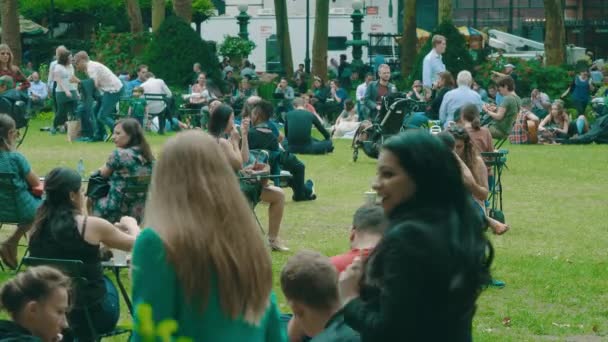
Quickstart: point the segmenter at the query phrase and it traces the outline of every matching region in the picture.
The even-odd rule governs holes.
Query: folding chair
[[[18,176],[13,173],[8,173],[0,172],[0,203],[2,203],[2,209],[0,212],[0,231],[3,225],[8,224],[16,226],[20,224],[26,223],[25,215],[22,211],[22,207],[17,204],[17,188],[15,185],[14,181]],[[4,267],[0,261],[0,267],[4,272]],[[28,246],[19,245],[26,248]],[[19,271],[20,264],[17,269]]]
[[[156,93],[144,93],[144,97],[149,105],[155,102],[162,102],[165,106],[163,110],[157,113],[148,113],[149,119],[151,121],[153,117],[158,117],[159,127],[159,134],[161,131],[162,126],[162,132],[164,132],[165,123],[164,122],[168,116],[169,110],[169,105],[167,99],[168,99],[166,94]]]
[[[487,166],[492,167],[494,176],[493,182],[489,184],[490,190],[490,194],[488,199],[490,202],[490,217],[495,219],[504,223],[503,204],[503,190],[501,177],[503,170],[506,165],[508,150],[501,149],[496,152],[482,152],[481,154]]]
[[[80,260],[56,259],[37,258],[31,257],[24,257],[24,264],[28,266],[38,266],[43,265],[53,267],[62,271],[71,278],[76,289],[77,292],[79,288],[85,288],[88,284],[88,279],[83,275],[84,271],[84,263]],[[88,303],[84,303],[84,306],[77,308],[83,310],[88,327],[93,340],[94,341],[101,341],[102,338],[126,334],[131,334],[131,329],[121,328],[117,328],[107,333],[98,333],[95,329],[92,320]]]
[[[292,178],[292,175],[290,174],[281,173],[281,174],[256,175],[244,176],[238,178],[239,182],[260,182],[263,180],[271,180],[276,181],[277,179],[281,182],[286,181]],[[255,207],[257,204],[257,202],[252,201],[252,199],[245,193],[250,205],[253,215],[261,230],[262,234],[266,234],[260,221],[259,220],[255,211]]]
[[[133,206],[137,201],[141,201],[145,202],[147,196],[148,190],[151,180],[151,176],[134,176],[125,178],[126,185],[122,191],[122,195],[121,202],[119,207],[121,211],[121,216],[124,215],[132,216]],[[137,218],[139,223],[140,220],[141,222],[141,218]]]

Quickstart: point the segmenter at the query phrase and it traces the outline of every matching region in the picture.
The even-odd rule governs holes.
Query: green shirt
[[[19,211],[18,213],[10,212],[5,212],[5,210],[10,210],[14,206],[0,205],[0,216],[7,218],[16,218],[22,222],[19,223],[28,223],[33,221],[37,210],[41,203],[41,199],[34,196],[30,191],[26,178],[31,171],[31,167],[26,159],[21,153],[13,151],[0,151],[0,172],[14,174],[13,184],[15,188],[15,196],[12,198],[10,193],[0,192],[0,203],[13,203]]]
[[[330,140],[330,135],[316,116],[312,113],[303,109],[295,109],[285,114],[285,132],[289,145],[294,146],[304,146],[309,145],[312,141],[311,136],[312,128],[313,124],[325,138],[326,140]]]
[[[132,98],[130,101],[129,105],[131,109],[131,116],[134,117],[144,117],[147,104],[145,98],[141,97],[139,98]]]
[[[285,333],[281,326],[275,294],[271,294],[270,302],[266,312],[259,325],[255,327],[241,319],[234,320],[223,313],[216,281],[212,276],[208,302],[204,310],[200,311],[199,300],[188,300],[178,279],[173,264],[169,262],[164,244],[160,237],[154,230],[147,228],[142,231],[138,237],[133,250],[132,261],[133,294],[132,298],[135,310],[134,329],[132,341],[148,341],[142,332],[153,323],[158,330],[161,322],[174,321],[177,325],[176,332],[172,334],[173,341],[178,337],[185,337],[193,341],[215,341],[230,342],[253,341],[282,342],[287,340]],[[147,304],[151,307],[152,323],[141,303]]]
[[[327,323],[324,330],[313,338],[312,337],[311,342],[357,342],[361,341],[360,335],[344,322],[344,317],[343,310],[341,310],[336,313],[332,317]]]
[[[501,105],[505,110],[504,116],[502,120],[496,121],[494,125],[496,129],[501,132],[504,136],[508,136],[510,133],[514,122],[521,107],[521,99],[516,95],[507,95],[503,97],[503,101]]]

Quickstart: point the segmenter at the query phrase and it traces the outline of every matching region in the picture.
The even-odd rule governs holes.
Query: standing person
[[[74,62],[77,69],[87,73],[90,78],[94,80],[95,86],[102,94],[101,102],[96,117],[98,123],[97,132],[95,140],[100,141],[104,140],[105,136],[109,135],[108,130],[112,130],[114,126],[114,122],[112,115],[123,91],[123,85],[119,78],[108,68],[104,65],[98,62],[90,60],[86,51],[80,51],[74,57]]]
[[[9,203],[9,201],[14,201],[16,205],[20,210],[20,215],[23,222],[19,222],[16,229],[13,234],[0,245],[0,257],[3,263],[12,269],[16,269],[18,264],[17,255],[17,250],[19,241],[29,229],[33,221],[37,210],[41,203],[42,187],[38,177],[31,167],[26,158],[20,153],[15,150],[15,146],[18,135],[14,119],[6,114],[0,114],[0,172],[9,173],[13,173],[15,176],[13,183],[16,188],[15,198],[7,197],[5,193],[0,196],[0,203]],[[6,206],[3,204],[0,208],[4,216],[15,216],[15,212],[5,212]]]
[[[365,105],[365,97],[367,86],[374,80],[373,78],[373,74],[367,72],[364,82],[357,86],[356,91],[356,98],[357,110],[359,117],[359,121],[363,121],[363,108]]]
[[[146,126],[149,122],[147,112],[147,102],[144,96],[143,97],[144,92],[143,88],[138,86],[133,89],[131,98],[129,101],[129,106],[128,113],[129,117],[135,118],[140,124],[142,128],[147,128]]]
[[[395,85],[389,82],[391,77],[391,71],[390,66],[386,64],[381,64],[378,69],[379,79],[368,84],[365,94],[365,106],[363,106],[364,115],[364,119],[374,119],[381,107],[382,100],[384,96],[397,92]]]
[[[334,148],[330,134],[315,115],[304,108],[304,101],[300,98],[295,98],[294,103],[295,109],[289,112],[285,116],[285,132],[287,143],[286,149],[291,153],[314,154],[324,154],[333,152]],[[311,136],[312,128],[313,124],[324,137],[326,140],[320,141]]]
[[[432,50],[423,58],[423,73],[422,80],[423,86],[429,90],[435,89],[440,72],[446,71],[446,67],[442,59],[442,56],[446,49],[447,45],[447,39],[441,35],[434,35],[432,39]]]
[[[30,84],[27,78],[20,69],[19,67],[13,64],[14,60],[13,54],[10,48],[7,44],[0,44],[0,76],[8,76],[12,77],[15,82],[19,84],[18,89],[23,91],[29,88]]]
[[[271,260],[247,202],[240,192],[238,183],[220,145],[208,134],[198,131],[187,131],[172,138],[164,145],[162,156],[154,171],[145,218],[145,228],[137,240],[133,254],[133,302],[136,307],[149,306],[151,316],[144,316],[144,310],[135,310],[134,341],[157,340],[147,326],[169,320],[177,323],[172,337],[185,337],[193,341],[285,341],[285,334],[281,329],[277,301],[272,289],[272,273]]]
[[[68,328],[66,314],[69,309],[69,295],[71,288],[71,280],[59,270],[46,266],[31,267],[24,271],[19,273],[13,278],[5,282],[0,291],[0,305],[10,316],[10,320],[0,321],[0,341],[11,342],[37,342],[62,341],[62,331]]]
[[[171,121],[171,117],[170,108],[168,108],[168,99],[172,97],[172,93],[164,81],[164,80],[156,78],[152,71],[145,74],[146,81],[140,86],[144,90],[144,94],[158,94],[165,95],[165,101],[157,100],[149,100],[148,103],[147,110],[150,115],[157,115],[158,121],[158,134],[164,134],[165,126],[167,120]]]
[[[57,84],[56,93],[57,111],[53,123],[52,133],[54,134],[58,128],[59,129],[65,132],[65,122],[75,115],[76,106],[78,99],[77,84],[72,82],[75,78],[74,73],[74,69],[72,63],[72,57],[70,52],[66,50],[61,50],[57,56],[57,63],[54,68],[53,75],[54,82]]]
[[[578,113],[579,117],[584,116],[585,110],[590,100],[591,96],[591,92],[594,92],[594,87],[589,76],[589,72],[585,69],[582,69],[575,77],[568,89],[562,94],[561,98],[563,98],[570,93],[571,93],[572,102]]]
[[[496,111],[492,111],[492,108],[486,104],[483,107],[486,112],[494,121],[489,124],[488,126],[493,138],[498,139],[508,138],[514,122],[521,108],[521,99],[515,94],[514,82],[512,78],[508,76],[506,76],[499,79],[496,84],[499,92],[503,97],[501,103]]]
[[[460,168],[455,155],[441,140],[425,131],[414,130],[391,137],[384,145],[379,155],[377,177],[373,185],[389,219],[389,225],[383,238],[365,262],[359,257],[340,275],[340,293],[342,297],[345,322],[360,333],[363,341],[470,341],[472,337],[472,324],[477,299],[482,290],[491,280],[489,268],[493,258],[485,256],[490,245],[482,230],[482,218],[462,180]]]
[[[57,64],[57,57],[62,50],[68,51],[64,45],[61,45],[56,48],[54,58],[50,63],[48,73],[48,77],[47,82],[48,90],[51,95],[51,99],[53,100],[53,108],[55,113],[57,112],[56,97],[55,98],[56,92],[56,87],[57,85],[52,76],[54,73],[54,69]]]

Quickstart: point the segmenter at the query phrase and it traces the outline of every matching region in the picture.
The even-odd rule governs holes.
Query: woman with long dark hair
[[[393,137],[384,144],[378,160],[377,176],[373,185],[390,220],[389,226],[383,238],[365,263],[359,258],[340,276],[340,290],[344,306],[345,323],[361,333],[362,341],[470,341],[476,301],[483,287],[489,283],[492,254],[487,255],[490,245],[482,231],[482,219],[463,183],[460,168],[455,156],[439,139],[424,131],[409,131]]]
[[[57,55],[57,63],[54,68],[52,78],[57,83],[56,94],[57,110],[53,124],[53,129],[57,129],[65,124],[69,117],[74,115],[78,98],[77,87],[76,83],[71,83],[74,79],[74,68],[72,64],[72,59],[71,52],[67,50],[60,50]]]
[[[248,118],[243,119],[241,126],[242,140],[234,124],[234,114],[232,109],[229,105],[221,104],[211,114],[209,125],[209,133],[216,138],[229,162],[234,172],[244,175],[248,175],[258,172],[269,172],[269,168],[267,163],[265,170],[254,170],[255,163],[249,163],[248,130],[250,119]],[[241,189],[254,207],[260,200],[269,204],[268,214],[269,218],[268,239],[271,249],[275,251],[286,251],[289,249],[280,243],[278,236],[285,206],[285,198],[283,190],[279,187],[258,182],[252,183],[241,181]],[[229,135],[231,140],[224,138]],[[239,140],[241,144],[239,147]]]
[[[111,153],[106,164],[99,169],[99,174],[105,178],[109,178],[110,189],[105,197],[94,200],[93,205],[93,214],[102,217],[111,222],[115,222],[122,216],[126,215],[135,217],[139,223],[143,217],[143,212],[145,204],[145,194],[138,194],[123,200],[123,191],[127,184],[127,178],[137,176],[151,176],[153,164],[155,159],[145,138],[143,129],[137,120],[132,118],[128,118],[118,121],[114,128],[113,139],[117,148]]]
[[[74,170],[62,167],[54,169],[46,176],[44,184],[45,198],[36,215],[29,244],[29,249],[31,257],[54,259],[79,260],[83,262],[83,275],[87,280],[86,286],[79,287],[75,295],[74,308],[68,317],[70,325],[75,336],[82,340],[90,339],[89,327],[83,309],[84,304],[88,307],[93,325],[98,333],[110,332],[116,325],[120,313],[118,293],[112,281],[103,275],[100,256],[100,245],[129,252],[132,248],[139,230],[135,218],[123,217],[117,226],[101,218],[86,216],[83,212],[84,196],[81,190],[81,176]]]

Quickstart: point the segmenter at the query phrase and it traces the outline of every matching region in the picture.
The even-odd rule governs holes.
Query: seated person
[[[280,113],[284,112],[288,112],[293,110],[293,106],[292,102],[295,96],[294,91],[292,87],[288,85],[288,81],[286,77],[282,77],[276,88],[274,92],[276,98],[281,100],[278,105],[277,111]]]
[[[151,176],[154,159],[150,147],[145,138],[143,130],[138,121],[132,118],[119,120],[114,127],[113,138],[116,148],[110,155],[106,164],[99,169],[99,174],[105,178],[109,178],[110,189],[105,197],[92,199],[92,213],[111,222],[115,222],[124,215],[134,216],[140,223],[143,217],[146,193],[132,194],[136,197],[123,198],[123,191],[127,184],[127,178],[137,176]]]
[[[5,282],[0,291],[0,305],[10,316],[10,320],[0,320],[0,341],[19,341],[23,342],[52,341],[61,341],[63,337],[61,333],[68,327],[66,315],[69,309],[70,278],[57,269],[46,266],[31,267],[24,271],[19,273],[13,278]]]
[[[388,224],[383,208],[377,205],[365,205],[357,209],[353,217],[353,221],[350,234],[350,251],[343,254],[331,257],[331,261],[339,273],[345,270],[353,261],[355,257],[359,256],[366,257],[380,241]]]
[[[250,158],[248,140],[248,135],[250,119],[246,117],[241,123],[241,128],[242,138],[234,124],[234,113],[231,107],[225,104],[221,104],[211,112],[211,117],[208,125],[210,134],[216,138],[224,151],[235,173],[245,176],[258,173],[258,171],[253,169],[254,165],[247,165]],[[268,215],[269,219],[268,236],[269,247],[274,251],[287,251],[290,250],[280,242],[278,236],[283,216],[285,204],[285,198],[283,190],[279,187],[268,185],[266,181],[256,182],[241,181],[241,189],[254,208],[259,201],[269,203]],[[269,172],[269,169],[265,169],[259,172]],[[229,136],[229,140],[223,137]]]
[[[515,93],[515,87],[513,79],[508,76],[499,78],[497,82],[498,93],[502,95],[502,100],[495,111],[488,104],[484,105],[484,110],[493,120],[488,126],[493,138],[496,139],[500,139],[507,138],[512,130],[513,124],[521,108],[521,100]]]
[[[192,85],[191,89],[191,93],[189,99],[188,108],[202,108],[209,103],[209,101],[215,98],[214,94],[208,89],[207,85],[206,74],[204,73],[200,73],[197,80],[196,84]]]
[[[285,116],[285,132],[287,143],[287,150],[292,153],[313,154],[323,154],[332,152],[334,148],[333,144],[330,138],[330,134],[315,115],[304,109],[304,101],[300,98],[296,98],[294,101],[295,110],[288,112]],[[314,125],[326,139],[320,142],[311,136],[312,126]]]
[[[46,197],[38,211],[29,244],[29,252],[32,257],[52,259],[79,260],[83,262],[83,275],[87,280],[87,284],[77,289],[72,310],[68,315],[69,325],[75,337],[81,340],[90,340],[91,334],[87,317],[82,308],[87,305],[92,325],[98,334],[106,333],[114,329],[120,314],[118,292],[111,280],[104,275],[101,263],[100,245],[128,252],[132,249],[139,230],[136,220],[130,217],[123,217],[116,226],[101,218],[84,215],[84,196],[81,190],[82,183],[80,175],[74,170],[66,168],[55,168],[46,177],[44,187]]]
[[[473,82],[472,74],[468,71],[464,70],[458,73],[456,82],[458,87],[455,89],[449,91],[445,94],[439,110],[439,118],[444,128],[447,128],[450,123],[458,120],[455,115],[459,114],[459,110],[465,105],[470,103],[476,105],[479,110],[481,110],[483,104],[480,95],[475,91],[470,88]]]
[[[534,129],[534,132],[540,121],[538,117],[531,111],[532,107],[532,102],[530,98],[523,98],[522,101],[522,105],[521,109],[518,114],[510,134],[509,136],[509,140],[511,144],[525,144],[529,142],[529,138],[530,130]],[[528,124],[529,121],[533,121],[534,128]]]
[[[346,90],[340,87],[340,82],[336,79],[330,81],[330,91],[324,107],[321,113],[325,116],[328,122],[334,122],[337,115],[343,111],[344,107],[344,103],[347,98],[348,100],[348,94]]]
[[[476,105],[471,104],[467,104],[460,109],[461,114],[460,117],[459,125],[467,130],[472,141],[479,152],[494,152],[494,148],[491,134],[487,127],[481,126],[480,113]]]
[[[293,154],[286,151],[280,147],[278,140],[279,140],[278,129],[273,129],[274,124],[268,119],[273,110],[271,102],[261,100],[252,108],[251,121],[252,126],[248,132],[248,138],[249,148],[257,150],[262,149],[278,155],[277,162],[280,169],[288,171],[292,174],[292,178],[288,184],[293,189],[293,201],[301,201],[314,200],[318,197],[314,192],[314,185],[313,181],[309,179],[305,181],[305,165]],[[273,174],[277,173],[274,169]]]
[[[15,176],[13,183],[16,188],[15,198],[10,194],[0,192],[0,203],[9,203],[13,200],[17,207],[21,209],[20,218],[23,222],[18,222],[17,229],[0,245],[0,258],[5,265],[12,269],[16,269],[18,265],[17,254],[18,244],[20,240],[30,228],[35,216],[37,210],[41,203],[42,187],[38,177],[31,167],[25,156],[15,150],[18,132],[15,125],[13,118],[6,114],[0,114],[0,172],[13,173]],[[10,217],[15,216],[15,212],[6,212],[7,208],[4,204],[0,208],[4,217]]]
[[[541,119],[545,117],[548,113],[551,107],[551,102],[549,96],[545,93],[540,91],[540,90],[536,88],[532,90],[530,99],[531,99],[532,106],[531,111]]]
[[[577,134],[581,135],[588,131],[588,124],[584,116],[579,116],[575,122],[571,122],[568,114],[564,108],[564,102],[560,100],[555,100],[552,105],[550,113],[540,123],[538,129],[542,139],[546,142],[552,142],[556,139],[566,139]]]
[[[301,340],[303,334],[312,338],[311,342],[327,342],[334,341],[353,342],[361,340],[359,334],[345,323],[337,284],[338,280],[337,272],[328,258],[316,252],[310,251],[301,251],[288,260],[281,273],[280,280],[282,290],[293,312],[293,319],[289,322],[288,333],[291,342]]]
[[[355,132],[361,123],[358,120],[358,114],[355,108],[355,105],[353,101],[348,98],[345,102],[345,107],[341,114],[338,117],[335,124],[332,128],[333,134],[333,138],[338,138],[342,137],[346,134]]]
[[[235,90],[231,98],[232,105],[235,109],[238,113],[242,108],[246,100],[252,96],[257,96],[257,90],[251,87],[250,79],[247,77],[243,77],[240,82],[239,88]]]
[[[48,97],[48,89],[46,83],[42,82],[38,72],[33,72],[30,77],[31,79],[30,87],[28,89],[28,95],[30,99],[30,102],[33,108],[38,109],[43,108]]]
[[[411,91],[407,93],[407,97],[414,100],[423,102],[427,100],[426,94],[421,81],[419,80],[415,80],[412,86],[412,90]]]

